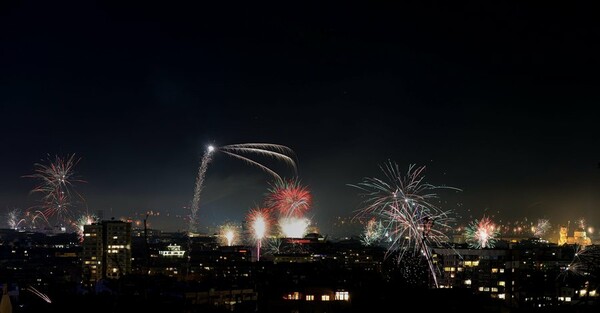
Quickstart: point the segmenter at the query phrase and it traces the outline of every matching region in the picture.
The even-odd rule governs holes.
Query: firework
[[[189,232],[195,232],[198,224],[198,211],[201,191],[204,184],[204,179],[205,175],[208,165],[212,158],[213,146],[209,146],[202,159],[198,172],[191,208],[191,211],[189,219]]]
[[[385,235],[385,228],[381,221],[377,221],[373,216],[367,223],[365,227],[365,230],[361,237],[361,241],[364,245],[369,246],[381,240]]]
[[[469,245],[469,247],[477,249],[486,248],[493,248],[495,244],[500,233],[497,227],[489,217],[485,216],[480,219],[470,223],[468,227],[465,229],[465,233],[466,241]]]
[[[586,246],[582,245],[573,245],[574,253],[572,260],[566,267],[562,268],[561,273],[556,277],[564,281],[570,277],[585,276],[592,275],[591,273],[597,272],[600,266],[600,247],[595,245]]]
[[[33,286],[29,286],[25,288],[27,289],[25,290],[29,291],[37,296],[41,299],[48,303],[52,303],[51,299],[45,294],[39,291],[35,288]]]
[[[266,199],[266,205],[270,208],[278,212],[280,217],[285,218],[302,218],[312,205],[312,197],[307,187],[302,185],[298,179],[292,180],[291,179],[285,181],[279,180],[272,184]]]
[[[551,228],[551,224],[550,224],[548,219],[538,219],[536,225],[532,228],[533,232],[534,237],[542,238]]]
[[[240,240],[240,226],[232,223],[227,223],[220,226],[218,238],[221,246],[232,246],[237,244]]]
[[[76,230],[76,232],[81,243],[82,241],[83,243],[84,233],[84,226],[86,225],[90,225],[94,223],[98,222],[98,218],[96,215],[92,214],[85,213],[78,217],[73,224]]]
[[[246,143],[244,144],[237,144],[227,145],[219,147],[209,146],[207,150],[202,158],[196,181],[189,220],[189,231],[192,232],[196,231],[198,223],[198,213],[201,193],[204,185],[204,181],[207,169],[214,153],[219,152],[240,160],[257,167],[269,174],[278,180],[282,180],[280,176],[272,169],[246,156],[244,154],[266,156],[281,161],[289,165],[296,171],[295,153],[289,148],[282,145],[266,143]]]
[[[21,217],[21,210],[19,209],[13,209],[8,212],[6,221],[10,229],[12,229],[17,230],[20,226],[21,223],[25,222],[25,219]]]
[[[437,207],[433,202],[438,197],[434,190],[441,189],[448,189],[459,190],[453,187],[435,186],[424,182],[424,167],[409,166],[407,173],[403,176],[397,164],[391,161],[380,167],[386,179],[372,178],[366,178],[360,183],[356,185],[350,185],[361,190],[365,198],[363,207],[356,212],[355,219],[369,219],[374,217],[381,221],[386,233],[390,236],[390,244],[386,257],[398,251],[398,263],[406,253],[416,256],[420,255],[426,259],[430,273],[437,288],[438,286],[436,275],[437,271],[434,265],[431,250],[433,245],[442,245],[449,241],[445,232],[451,230],[449,224],[453,219],[448,212]]]
[[[45,218],[56,216],[59,220],[69,218],[70,214],[70,209],[73,205],[72,201],[73,187],[75,182],[84,182],[75,176],[74,168],[79,161],[73,154],[64,158],[57,156],[53,159],[48,157],[47,164],[35,163],[35,169],[33,174],[23,176],[38,180],[38,185],[32,189],[31,193],[40,193],[43,211]],[[82,196],[75,192],[79,199],[83,200]]]
[[[284,236],[288,238],[302,238],[307,232],[308,226],[310,225],[310,221],[307,218],[286,217],[278,219],[278,224]]]
[[[252,237],[256,243],[257,255],[257,261],[260,260],[260,251],[263,239],[268,235],[269,230],[271,222],[271,218],[268,209],[252,209],[247,216],[247,221]]]
[[[25,214],[25,218],[29,224],[29,228],[34,229],[39,228],[37,223],[43,222],[41,221],[45,222],[45,226],[50,227],[51,227],[50,223],[42,211],[38,210],[34,210],[36,211],[27,211]]]

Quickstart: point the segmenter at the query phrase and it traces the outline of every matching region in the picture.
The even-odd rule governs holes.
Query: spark
[[[434,264],[432,253],[432,245],[440,246],[448,242],[448,237],[445,232],[451,230],[449,223],[454,220],[450,215],[450,211],[444,211],[433,204],[433,200],[438,198],[437,194],[432,191],[439,189],[458,189],[445,186],[436,186],[424,182],[424,166],[418,167],[414,165],[409,166],[407,173],[403,175],[396,163],[390,161],[380,167],[386,179],[368,177],[356,185],[349,185],[361,190],[365,198],[363,207],[356,212],[355,219],[369,219],[373,217],[381,220],[386,233],[390,236],[389,247],[385,257],[398,252],[398,264],[406,253],[425,258],[436,288],[439,287],[436,276],[438,270]]]

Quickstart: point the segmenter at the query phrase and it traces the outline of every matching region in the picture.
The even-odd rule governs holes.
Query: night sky
[[[131,216],[134,212],[161,211],[161,217],[152,217],[155,226],[167,230],[184,230],[187,225],[175,215],[188,215],[199,163],[206,146],[256,142],[283,144],[297,152],[299,178],[312,192],[314,204],[309,214],[322,233],[336,233],[331,226],[337,217],[351,217],[360,206],[359,190],[350,186],[367,177],[383,177],[379,166],[390,160],[407,169],[410,164],[426,166],[426,182],[460,188],[460,192],[440,192],[441,205],[467,220],[487,214],[506,220],[548,218],[554,226],[583,218],[596,227],[600,219],[600,138],[599,115],[600,25],[595,11],[581,3],[505,4],[476,1],[438,4],[431,1],[408,1],[393,5],[380,3],[328,4],[233,2],[210,1],[169,2],[86,1],[5,1],[0,2],[0,212],[37,205],[39,197],[29,192],[37,183],[21,176],[33,173],[35,164],[50,156],[74,154],[79,158],[76,175],[87,182],[74,186],[86,201],[75,210],[104,211],[106,217]],[[249,209],[261,203],[271,177],[254,167],[218,153],[208,168],[200,209],[204,226],[230,221],[241,222]],[[284,177],[294,172],[271,159],[270,164]]]

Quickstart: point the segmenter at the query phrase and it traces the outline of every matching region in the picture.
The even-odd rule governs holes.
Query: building
[[[111,220],[84,226],[84,233],[82,257],[83,265],[83,280],[88,285],[93,284],[101,279],[115,279],[131,273],[131,223]]]
[[[575,244],[585,246],[592,245],[591,237],[587,237],[586,230],[575,230],[573,236],[568,236],[568,227],[564,226],[561,226],[560,229],[558,245],[570,244],[569,245]]]

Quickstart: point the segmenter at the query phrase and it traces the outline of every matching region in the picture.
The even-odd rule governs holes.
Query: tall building
[[[111,220],[84,226],[83,255],[83,268],[84,280],[87,285],[92,284],[96,282],[100,279],[115,279],[127,274],[131,273],[131,223]]]

